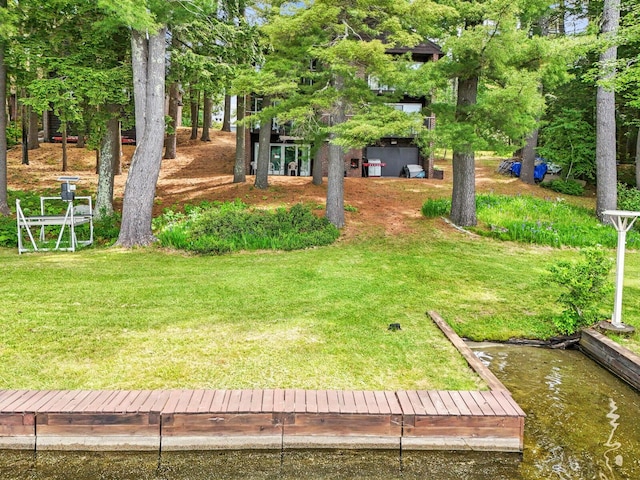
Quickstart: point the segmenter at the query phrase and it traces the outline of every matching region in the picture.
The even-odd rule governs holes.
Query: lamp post
[[[635,329],[631,326],[624,325],[621,320],[622,300],[624,269],[624,260],[626,244],[626,235],[640,215],[640,212],[613,210],[606,210],[601,213],[608,217],[618,233],[616,265],[616,273],[615,296],[613,316],[611,322],[604,321],[600,323],[600,327],[610,330],[621,332],[633,332]]]

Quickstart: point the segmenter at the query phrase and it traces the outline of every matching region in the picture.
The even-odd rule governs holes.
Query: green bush
[[[618,183],[617,194],[617,201],[618,209],[622,210],[635,211],[640,211],[640,191],[636,188],[631,188],[622,183]]]
[[[426,201],[424,203],[421,210],[423,215],[428,218],[432,218],[449,215],[451,206],[451,201],[448,199],[441,199],[429,199]]]
[[[567,180],[562,180],[559,179],[546,182],[541,182],[540,186],[544,188],[550,189],[559,193],[576,196],[582,196],[584,193],[584,189],[582,185],[574,180],[569,179]]]
[[[339,237],[339,231],[327,219],[314,216],[310,208],[300,204],[295,205],[290,209],[280,208],[274,211],[251,209],[240,200],[232,202],[209,204],[185,208],[185,213],[177,213],[173,211],[165,211],[162,217],[154,221],[158,239],[163,246],[206,254],[221,254],[233,251],[267,249],[291,250],[331,244]]]
[[[581,252],[583,259],[577,262],[560,261],[550,266],[544,279],[563,288],[557,300],[564,308],[563,313],[553,320],[560,333],[569,335],[577,332],[579,328],[595,323],[598,319],[598,306],[605,296],[612,291],[613,287],[608,278],[613,263],[601,248],[586,248]]]
[[[94,238],[96,244],[107,245],[112,245],[117,239],[119,234],[121,221],[121,214],[118,212],[114,212],[110,215],[102,215],[97,219],[94,220]]]

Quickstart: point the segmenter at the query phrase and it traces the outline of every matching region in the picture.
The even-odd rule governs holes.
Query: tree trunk
[[[146,92],[145,101],[135,102],[144,106],[144,135],[138,144],[133,156],[126,184],[123,205],[121,229],[116,245],[126,247],[151,244],[155,239],[151,227],[156,186],[161,164],[164,134],[165,52],[165,44],[166,26],[145,40],[142,32],[132,32],[132,61],[143,61],[147,66],[145,78]],[[134,65],[134,70],[139,69],[139,65]]]
[[[531,184],[535,184],[534,172],[539,129],[535,128],[527,138],[526,143],[523,149],[522,156],[520,179],[523,183]]]
[[[453,185],[451,211],[451,221],[457,226],[473,226],[477,224],[476,214],[475,191],[475,160],[473,148],[470,144],[462,148],[457,145],[453,151]],[[477,100],[478,76],[458,80],[458,87],[456,113],[457,122],[468,121],[470,113],[469,109],[475,105]]]
[[[270,160],[270,150],[271,130],[272,118],[261,118],[260,121],[259,140],[258,157],[257,161],[254,186],[257,188],[264,189],[268,188],[268,172]],[[265,95],[263,99],[263,109],[264,109],[270,106],[270,97]]]
[[[344,182],[345,168],[343,151],[341,147],[332,143],[335,138],[335,133],[331,133],[329,137],[328,168],[326,205],[326,218],[334,225],[338,228],[342,228],[345,223],[344,208]],[[334,87],[338,93],[338,99],[334,102],[331,122],[332,126],[344,123],[346,119],[346,107],[344,99],[340,96],[344,87],[344,79],[337,75],[334,79]]]
[[[313,174],[312,180],[312,184],[317,186],[322,185],[323,181],[322,169],[321,152],[321,146],[323,145],[318,145],[315,151],[313,161],[312,176]]]
[[[95,217],[98,219],[104,216],[109,216],[113,214],[113,205],[114,177],[115,173],[114,168],[115,162],[120,154],[120,128],[119,120],[115,115],[118,106],[110,105],[107,108],[113,116],[107,121],[107,129],[101,143],[100,150],[99,174],[95,208]]]
[[[7,151],[7,126],[8,122],[7,115],[7,106],[6,87],[7,71],[4,59],[5,46],[3,41],[0,40],[0,215],[9,215],[11,212],[8,203],[8,194]],[[6,8],[7,4],[7,0],[0,0],[0,8]]]
[[[203,129],[201,137],[201,141],[210,142],[210,131],[212,120],[212,114],[213,102],[212,97],[205,92],[204,95],[203,121]]]
[[[636,187],[639,191],[640,189],[640,128],[638,128],[638,138],[636,138]]]
[[[29,165],[28,142],[28,122],[27,107],[23,104],[20,109],[21,113],[22,142],[22,165]]]
[[[246,153],[246,134],[246,127],[242,121],[245,115],[246,99],[245,95],[238,95],[237,100],[236,119],[237,117],[236,128],[236,148],[233,183],[242,183],[246,182],[246,165],[245,161]]]
[[[50,142],[50,133],[49,116],[49,112],[50,111],[46,110],[43,112],[42,119],[43,131],[44,137],[43,141],[46,143]]]
[[[194,140],[198,138],[199,112],[199,93],[192,86],[190,89],[190,105],[191,129],[191,135],[190,139]]]
[[[122,132],[121,128],[122,126],[120,120],[118,123],[118,137],[117,144],[114,148],[113,167],[114,175],[122,175],[122,159],[123,155],[122,142]],[[115,149],[117,148],[117,154]]]
[[[147,56],[148,52],[148,48],[146,36],[144,33],[133,31],[131,40],[132,44],[132,67],[134,98],[136,143],[140,142],[144,136],[145,120],[145,108],[146,96],[148,63],[149,59]]]
[[[329,221],[338,228],[342,228],[345,224],[344,207],[344,158],[342,148],[329,142],[328,163],[327,197],[326,200],[326,216]]]
[[[82,130],[80,132],[79,130],[77,137],[76,148],[81,148],[79,149],[85,148],[86,138],[86,132]]]
[[[221,131],[227,132],[231,132],[231,95],[224,95],[224,110],[222,126]]]
[[[63,121],[62,128],[62,171],[65,172],[68,170],[68,162],[67,139],[67,123]]]
[[[170,117],[169,127],[170,131],[166,137],[165,146],[165,152],[164,159],[176,159],[177,136],[177,132],[179,104],[181,100],[180,90],[180,86],[178,82],[174,82],[170,85],[169,92],[168,116]]]
[[[615,210],[617,206],[616,138],[615,103],[615,90],[599,85],[597,89],[596,100],[596,179],[597,183],[596,190],[596,213],[600,221],[604,223],[606,219],[602,212],[606,210]],[[620,0],[604,0],[601,33],[603,37],[609,37],[615,34],[618,28],[620,12]],[[600,80],[611,80],[615,75],[613,64],[617,57],[617,46],[612,46],[600,55]]]
[[[29,122],[28,135],[28,144],[27,148],[31,151],[40,147],[38,138],[39,124],[39,117],[38,113],[34,111],[32,107],[29,107],[28,110],[29,114],[28,118]]]

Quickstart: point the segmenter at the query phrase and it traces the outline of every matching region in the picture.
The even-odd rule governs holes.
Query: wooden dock
[[[361,391],[267,389],[263,390],[57,391],[11,390],[0,391],[0,448],[91,450],[160,450],[324,448],[457,449],[521,451],[524,414],[508,393],[500,391]]]
[[[369,391],[270,389],[240,390],[112,390],[108,391],[82,390],[0,390],[0,449],[61,450],[150,450],[265,449],[278,450],[305,448],[484,450],[521,452],[523,448],[524,413],[501,383],[473,354],[437,314],[431,312],[433,319],[490,387],[490,391]]]

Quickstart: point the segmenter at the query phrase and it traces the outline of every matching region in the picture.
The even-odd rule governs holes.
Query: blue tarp
[[[534,181],[542,181],[547,171],[547,163],[540,163],[534,166]],[[511,174],[519,178],[521,170],[521,162],[514,162],[511,168]]]

